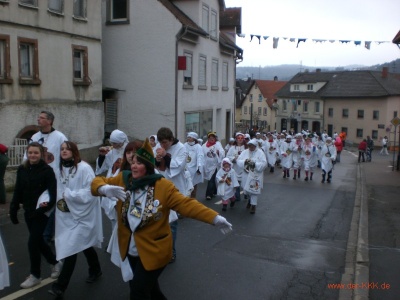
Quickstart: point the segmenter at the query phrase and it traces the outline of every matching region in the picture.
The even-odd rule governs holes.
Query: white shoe
[[[64,263],[60,260],[57,264],[53,265],[52,265],[51,269],[51,273],[50,277],[53,279],[57,279],[59,277],[63,264]]]
[[[33,275],[32,274],[27,277],[27,279],[22,283],[21,283],[20,287],[24,289],[30,288],[40,284],[41,282],[41,278],[37,278]]]

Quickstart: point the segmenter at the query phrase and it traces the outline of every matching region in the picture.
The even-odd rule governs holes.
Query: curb
[[[341,286],[344,287],[340,289],[338,299],[341,300],[355,299],[360,300],[369,299],[369,294],[368,289],[356,288],[362,286],[363,283],[367,283],[369,280],[369,261],[368,238],[368,201],[365,188],[365,181],[364,168],[358,163],[357,170],[357,182],[355,200],[347,245],[345,263],[345,269],[341,279]]]

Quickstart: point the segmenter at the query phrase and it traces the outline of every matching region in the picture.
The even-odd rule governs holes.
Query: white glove
[[[114,197],[123,201],[125,201],[126,197],[126,192],[125,192],[123,187],[111,185],[102,185],[98,190],[99,193],[106,196],[110,198],[112,198]]]
[[[214,218],[213,223],[213,224],[219,228],[223,234],[226,234],[231,232],[232,230],[232,224],[231,224],[223,217],[219,215],[218,215]]]

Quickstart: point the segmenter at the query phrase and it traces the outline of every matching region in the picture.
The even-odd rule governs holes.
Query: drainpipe
[[[187,26],[184,26],[176,36],[175,59],[176,59],[175,74],[175,134],[174,132],[175,138],[177,138],[178,128],[178,44],[182,37],[185,36],[188,30]]]

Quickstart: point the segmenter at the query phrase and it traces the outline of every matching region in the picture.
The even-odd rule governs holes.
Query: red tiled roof
[[[267,99],[267,103],[270,108],[272,108],[272,104],[274,103],[274,99],[278,99],[275,95],[275,93],[283,87],[287,82],[288,81],[284,81],[264,80],[254,80],[257,85],[263,97]]]

